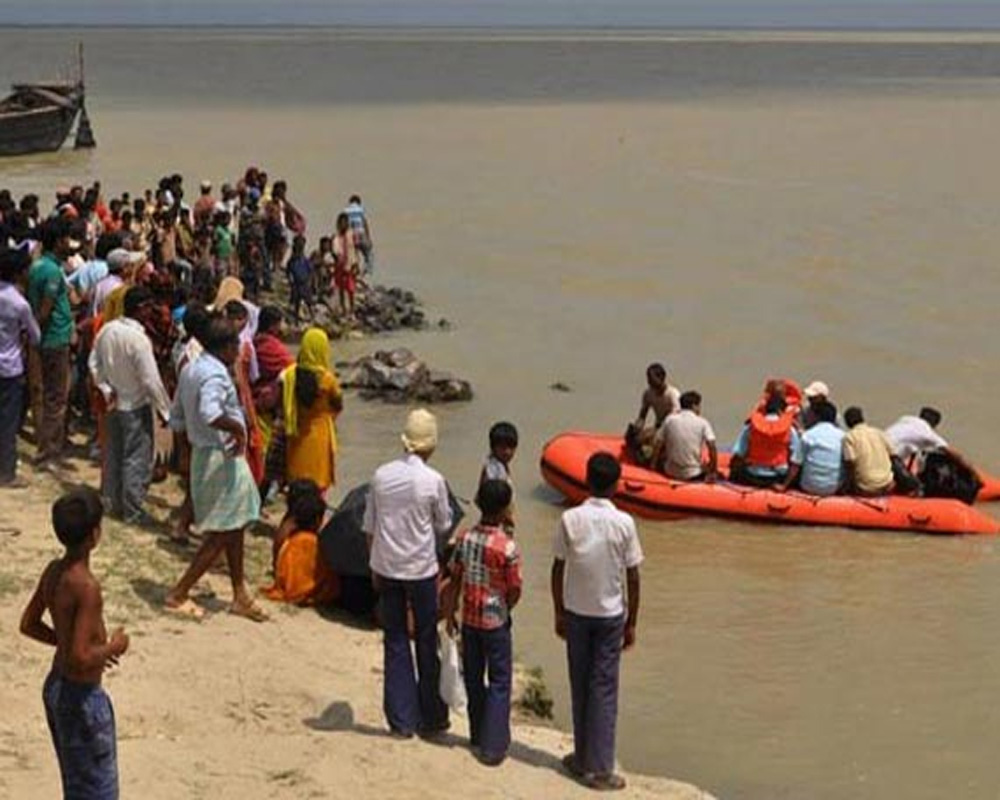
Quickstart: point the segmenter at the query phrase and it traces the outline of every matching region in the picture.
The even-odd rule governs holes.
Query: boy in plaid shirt
[[[459,591],[462,599],[462,651],[464,680],[468,697],[468,710],[472,747],[478,759],[489,767],[499,765],[505,759],[510,742],[510,713],[512,678],[511,610],[521,597],[520,551],[506,529],[512,497],[510,485],[504,480],[485,480],[477,493],[476,503],[481,512],[479,524],[459,535],[449,566],[452,582],[445,605],[449,632],[453,634],[456,627],[455,615]]]

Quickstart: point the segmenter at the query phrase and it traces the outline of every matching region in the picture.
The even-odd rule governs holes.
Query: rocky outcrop
[[[337,364],[341,374],[341,384],[346,388],[357,389],[363,399],[381,399],[388,402],[401,403],[417,401],[429,404],[472,400],[473,391],[469,382],[442,371],[431,369],[406,348],[398,348],[390,351],[380,351],[352,362]]]
[[[312,307],[313,316],[311,323],[326,330],[331,339],[339,339],[355,334],[374,334],[404,329],[421,330],[430,327],[420,301],[412,292],[398,287],[373,286],[360,289],[356,296],[355,313],[353,320],[342,317],[336,307],[336,299],[332,297]],[[451,323],[445,319],[441,319],[434,325],[441,330],[451,329]]]

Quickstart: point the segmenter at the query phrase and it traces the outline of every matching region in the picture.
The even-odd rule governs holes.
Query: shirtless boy
[[[90,554],[100,539],[103,510],[99,494],[94,489],[84,488],[63,495],[52,507],[52,521],[58,540],[67,548],[64,556],[48,564],[23,614],[19,628],[24,635],[56,648],[51,671],[43,684],[43,702],[61,773],[64,797],[94,800],[116,800],[119,796],[114,712],[110,699],[101,686],[103,671],[115,665],[128,648],[129,638],[120,627],[108,637],[103,619],[101,586],[90,570]],[[42,619],[47,610],[51,619],[51,626]]]

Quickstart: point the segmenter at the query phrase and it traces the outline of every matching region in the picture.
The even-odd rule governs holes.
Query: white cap
[[[829,387],[823,381],[813,381],[804,389],[803,394],[810,399],[818,396],[829,397]]]
[[[438,436],[437,423],[434,415],[425,409],[416,409],[408,415],[404,431],[401,437],[404,447],[408,453],[428,453],[436,448]]]
[[[131,251],[121,248],[115,248],[108,254],[106,259],[109,269],[116,271],[123,269],[129,266],[134,266],[145,263],[146,257],[143,253]]]

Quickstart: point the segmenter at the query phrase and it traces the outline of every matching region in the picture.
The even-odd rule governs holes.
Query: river
[[[46,78],[84,40],[88,58],[88,107],[99,144],[95,151],[24,158],[0,163],[0,184],[20,193],[99,177],[109,191],[140,190],[172,171],[221,183],[256,163],[289,182],[291,197],[307,212],[311,237],[327,229],[349,193],[362,193],[372,217],[380,280],[414,289],[453,329],[334,346],[339,359],[398,344],[474,382],[475,402],[440,410],[442,442],[434,461],[464,497],[473,493],[491,422],[509,418],[520,428],[522,442],[514,464],[527,591],[514,628],[517,656],[544,668],[563,726],[568,718],[565,658],[551,625],[547,578],[559,499],[541,484],[536,463],[544,441],[563,429],[621,430],[637,409],[646,363],[662,360],[681,389],[697,388],[721,441],[730,442],[767,375],[825,380],[841,407],[857,403],[880,426],[927,403],[944,410],[943,435],[985,467],[1000,468],[1000,434],[987,401],[997,390],[996,279],[1000,38],[982,35],[680,33],[585,34],[296,30],[20,30],[0,31],[0,74],[15,79]],[[630,769],[681,777],[727,798],[993,798],[1000,783],[1000,729],[991,703],[1000,693],[1000,554],[994,541],[746,525],[714,520],[639,524],[645,555],[639,646],[625,657],[619,733],[620,758]],[[349,399],[342,421],[341,486],[352,486],[397,450],[404,409]]]

